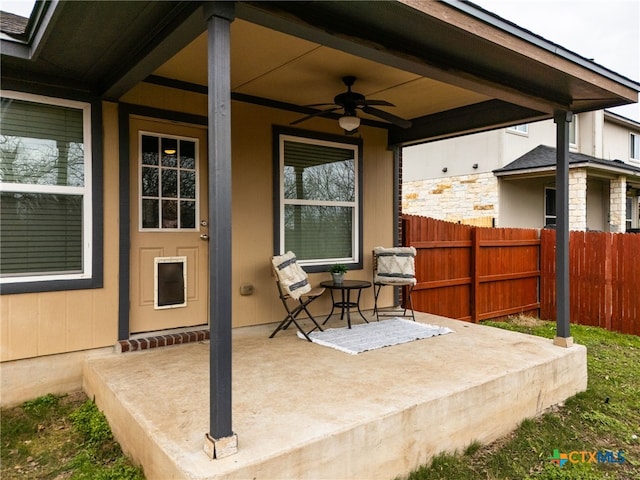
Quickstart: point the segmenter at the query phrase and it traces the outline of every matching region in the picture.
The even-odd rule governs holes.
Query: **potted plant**
[[[332,274],[333,282],[337,284],[341,284],[347,271],[346,265],[342,264],[334,264],[330,266],[329,271]]]

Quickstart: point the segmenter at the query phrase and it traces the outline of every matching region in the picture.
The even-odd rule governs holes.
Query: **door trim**
[[[208,127],[208,118],[203,116],[124,103],[119,103],[118,108],[119,150],[119,216],[120,220],[119,231],[119,275],[118,288],[119,292],[118,309],[118,341],[128,340],[130,336],[130,235],[130,184],[131,180],[129,171],[130,161],[130,145],[131,139],[129,134],[130,122],[130,117],[134,115],[146,117],[150,120],[173,121],[203,127]]]

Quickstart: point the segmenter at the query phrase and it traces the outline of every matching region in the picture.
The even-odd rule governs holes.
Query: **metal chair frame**
[[[272,333],[269,338],[273,338],[280,330],[285,330],[293,323],[309,342],[312,342],[308,334],[317,329],[323,332],[322,328],[312,315],[307,308],[309,304],[321,296],[325,290],[324,288],[314,288],[309,292],[304,294],[298,299],[296,304],[294,299],[285,291],[280,282],[277,272],[273,271],[275,277],[280,299],[283,304],[287,314]],[[306,333],[296,319],[302,312],[306,312],[309,319],[316,325]]]
[[[399,316],[406,317],[411,317],[415,322],[415,316],[412,298],[412,292],[415,285],[415,281],[399,282],[375,282],[377,272],[378,256],[374,250],[372,253],[373,261],[372,266],[373,270],[374,300],[374,311],[377,321],[379,321],[381,317],[395,317]],[[409,308],[407,308],[406,301],[404,307],[397,308],[393,307],[383,310],[384,313],[380,313],[380,309],[378,306],[378,297],[383,286],[402,287],[408,287],[407,291],[406,300],[408,300]],[[407,310],[410,309],[411,314],[407,316]]]

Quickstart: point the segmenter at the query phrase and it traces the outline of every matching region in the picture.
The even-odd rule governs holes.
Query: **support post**
[[[554,113],[554,121],[556,125],[557,139],[556,182],[556,310],[557,333],[554,341],[555,345],[569,347],[573,345],[573,340],[570,334],[570,300],[569,277],[569,124],[572,120],[572,111],[559,111]]]
[[[237,438],[232,429],[232,365],[231,250],[231,101],[230,76],[230,25],[235,15],[235,4],[231,2],[208,2],[203,5],[203,12],[207,21],[208,43],[208,172],[209,191],[208,202],[210,221],[209,264],[209,297],[210,351],[210,428],[205,437],[204,450],[210,458],[221,458],[237,452]]]

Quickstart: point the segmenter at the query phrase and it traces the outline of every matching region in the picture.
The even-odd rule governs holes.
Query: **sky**
[[[477,5],[502,17],[573,52],[578,54],[636,82],[640,82],[640,0],[473,0]],[[0,0],[0,9],[25,16],[29,16],[35,0]],[[640,103],[628,106],[611,109],[616,113],[640,122]]]
[[[640,84],[640,0],[471,0],[477,5],[538,35]],[[640,104],[636,104],[610,109],[615,113],[640,122]]]
[[[29,17],[35,3],[35,0],[0,0],[0,8],[1,10],[16,14],[25,17]]]

